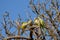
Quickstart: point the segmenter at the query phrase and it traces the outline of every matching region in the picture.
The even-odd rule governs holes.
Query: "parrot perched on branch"
[[[45,22],[44,24],[43,18],[42,20],[40,17],[38,17],[34,19],[34,24],[36,24],[36,25],[41,27],[42,28],[46,27],[45,26]]]
[[[45,23],[44,20],[39,17],[37,18],[39,19],[41,28],[44,28],[45,27]]]
[[[21,28],[22,30],[21,34],[23,34],[28,24],[27,22],[22,22]]]
[[[33,24],[32,25],[32,20],[30,20],[26,22],[22,22],[21,29],[22,29],[22,33],[23,35],[25,28],[26,30],[27,25],[32,26]]]
[[[45,33],[46,33],[45,24],[43,20],[44,19],[42,19],[39,17],[38,17],[34,19],[34,24],[35,24],[41,28],[42,28],[43,33]],[[46,34],[44,34],[44,35],[45,35]]]

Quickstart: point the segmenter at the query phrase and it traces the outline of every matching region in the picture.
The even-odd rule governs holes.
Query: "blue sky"
[[[26,16],[26,10],[28,10],[31,13],[31,15],[33,15],[34,16],[34,14],[30,11],[30,8],[27,7],[29,6],[29,0],[0,0],[0,19],[2,19],[2,16],[4,14],[5,11],[8,11],[10,13],[10,18],[12,18],[13,20],[17,18],[19,13],[21,15],[21,17],[24,20],[27,16]],[[24,18],[24,17],[26,17]],[[32,17],[32,18],[34,18]],[[1,20],[0,21],[1,21]]]
[[[29,0],[0,0],[0,19],[1,19],[3,14],[4,14],[5,11],[8,11],[10,13],[10,17],[14,19],[17,18],[18,13],[20,13],[22,17],[25,15],[25,10],[27,9],[29,8],[27,8],[29,4]],[[23,14],[24,14],[24,15],[23,16]]]

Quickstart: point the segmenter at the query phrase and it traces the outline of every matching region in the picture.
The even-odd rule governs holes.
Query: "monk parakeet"
[[[45,25],[43,20],[39,17],[38,17],[34,19],[34,24],[35,24],[41,27],[42,28],[44,28]]]
[[[26,29],[26,28],[28,24],[27,22],[22,22],[21,28],[22,30],[21,34],[23,34],[25,29]]]
[[[41,17],[36,17],[38,18],[35,18],[34,23],[35,24],[41,28],[42,28],[43,32],[46,33],[45,24],[43,20],[44,19],[39,18]]]
[[[45,26],[45,22],[44,24],[43,18],[42,20],[39,16],[38,18],[40,23],[41,28],[44,28]]]

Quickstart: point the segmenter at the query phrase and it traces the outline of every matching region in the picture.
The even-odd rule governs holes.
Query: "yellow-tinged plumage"
[[[39,16],[38,19],[39,19],[41,28],[44,28],[45,26],[45,22],[44,24],[43,18],[42,20]]]
[[[34,24],[36,24],[42,28],[44,28],[45,25],[43,20],[39,17],[37,17],[36,19],[35,17]]]
[[[22,22],[21,28],[22,30],[21,34],[23,34],[28,24],[27,22]]]
[[[41,24],[44,24],[44,22],[39,16],[38,18]]]
[[[34,19],[34,24],[35,24],[44,30],[44,32],[46,32],[45,25],[44,21],[42,21],[44,20],[39,17],[38,17]]]
[[[40,26],[40,23],[38,18],[35,18],[34,20],[34,24],[36,24],[36,25]]]
[[[32,20],[29,20],[28,23],[29,26],[32,26],[33,25]]]
[[[21,26],[22,29],[26,28],[27,24],[27,22],[23,22]]]

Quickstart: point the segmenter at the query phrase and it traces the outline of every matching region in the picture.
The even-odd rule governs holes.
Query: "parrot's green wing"
[[[42,20],[39,16],[38,18],[40,23],[41,28],[44,28],[45,26],[45,22],[44,24],[43,18]]]
[[[45,24],[43,20],[41,24],[42,28],[45,28]]]
[[[40,26],[43,30],[44,34],[45,32],[46,34],[45,23],[43,20],[43,18],[42,20],[39,16],[38,18],[40,21]]]

